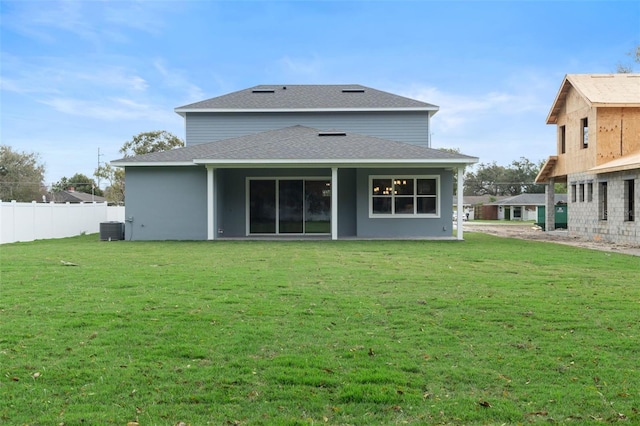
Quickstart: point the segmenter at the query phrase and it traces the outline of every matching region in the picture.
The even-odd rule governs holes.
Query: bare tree
[[[628,56],[632,58],[632,63],[623,64],[622,62],[617,65],[617,73],[632,73],[634,69],[633,63],[640,64],[640,45],[638,45],[626,54]]]

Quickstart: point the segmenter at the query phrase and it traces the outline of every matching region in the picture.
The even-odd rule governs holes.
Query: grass
[[[124,424],[132,420],[144,425],[206,424],[275,425],[453,424],[640,423],[640,377],[638,370],[640,331],[640,258],[539,242],[500,238],[481,234],[466,234],[466,241],[163,242],[99,242],[97,235],[1,246],[0,325],[0,423],[37,425]],[[79,265],[62,266],[61,260]]]

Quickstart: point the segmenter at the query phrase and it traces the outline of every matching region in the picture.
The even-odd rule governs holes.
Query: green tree
[[[137,134],[129,141],[125,142],[119,151],[125,157],[137,156],[155,152],[161,152],[185,146],[185,144],[183,140],[169,132],[165,131],[150,131]],[[125,197],[125,169],[115,168],[108,164],[104,165],[100,165],[94,172],[95,178],[104,179],[110,183],[105,190],[105,196],[109,202],[120,204],[124,203]]]
[[[132,140],[125,142],[119,151],[121,153],[126,157],[141,155],[156,152],[161,152],[184,146],[184,142],[178,137],[166,131],[152,131],[141,133],[133,137]]]
[[[438,150],[454,154],[461,154],[460,149],[458,148],[438,148]],[[453,177],[453,189],[454,195],[457,195],[457,179],[458,175],[456,170],[454,170]],[[466,170],[466,165],[464,168],[465,172]]]
[[[94,175],[96,178],[105,180],[109,183],[104,192],[104,195],[107,199],[109,203],[120,204],[124,203],[124,177],[125,173],[123,168],[115,168],[108,164],[105,165],[101,165],[95,170]]]
[[[52,185],[51,192],[56,192],[68,190],[73,187],[75,191],[102,196],[103,196],[103,192],[97,185],[94,179],[92,179],[85,175],[80,173],[77,173],[70,178],[64,177]]]
[[[24,202],[37,201],[41,201],[42,195],[46,192],[43,184],[44,178],[45,168],[39,161],[38,155],[34,153],[21,152],[15,151],[9,146],[0,145],[0,199],[8,201],[13,200]]]
[[[523,193],[545,193],[545,186],[540,184],[535,184],[535,179],[544,162],[539,160],[538,165],[523,157],[522,157],[518,160],[514,160],[506,170],[505,178],[506,182],[505,192],[511,195],[517,195]]]
[[[538,172],[542,166],[542,162],[536,164],[521,156],[520,160],[515,160],[507,167],[497,165],[495,161],[491,163],[480,163],[475,171],[466,172],[464,187],[464,191],[465,195],[478,195],[511,196],[523,193],[544,193],[544,185],[535,184],[534,182]]]
[[[506,173],[505,167],[497,165],[495,161],[491,163],[480,163],[477,167],[477,171],[471,171],[466,173],[464,185],[464,195],[492,195],[496,196],[505,195],[501,189],[500,183],[504,182]]]

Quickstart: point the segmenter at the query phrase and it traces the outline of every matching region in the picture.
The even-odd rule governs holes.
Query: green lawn
[[[123,425],[136,420],[142,425],[303,424],[560,424],[640,423],[640,258],[547,243],[502,238],[470,233],[464,241],[336,241],[100,242],[97,235],[0,246],[0,425]],[[63,266],[62,260],[79,266]]]

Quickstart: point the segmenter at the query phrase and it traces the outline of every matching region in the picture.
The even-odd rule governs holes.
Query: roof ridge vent
[[[252,93],[275,93],[275,90],[273,89],[255,88],[256,89],[252,89]]]
[[[346,89],[342,89],[342,93],[364,93],[365,91],[365,89],[361,88],[348,88]]]
[[[334,131],[322,131],[318,133],[318,136],[322,136],[320,137],[327,136],[346,136],[346,132]]]

